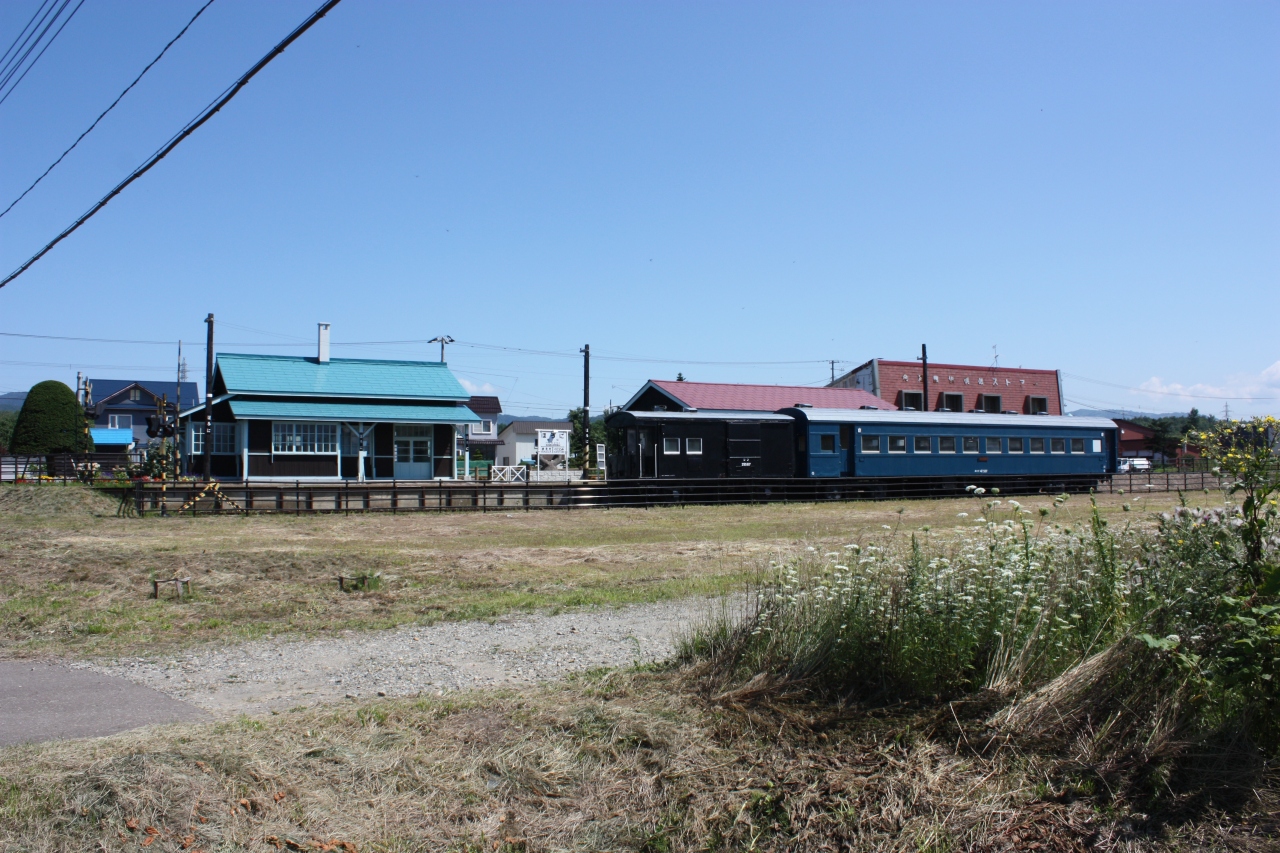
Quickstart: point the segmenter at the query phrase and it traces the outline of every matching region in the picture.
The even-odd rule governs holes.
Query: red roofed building
[[[892,410],[898,407],[864,390],[849,388],[741,384],[659,380],[649,380],[622,408],[628,411],[703,411],[772,412],[798,405],[832,409],[857,409],[868,408]]]
[[[863,390],[901,409],[939,411],[1039,414],[1063,415],[1060,373],[1055,370],[1046,370],[929,363],[928,401],[925,406],[925,376],[921,361],[892,361],[873,359],[833,381],[827,388]]]

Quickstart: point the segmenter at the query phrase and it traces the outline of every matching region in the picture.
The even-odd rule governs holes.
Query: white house
[[[502,427],[498,434],[498,444],[495,451],[495,463],[502,466],[526,465],[537,468],[537,460],[541,455],[542,469],[551,466],[562,469],[567,468],[569,435],[572,425],[570,421],[513,421]]]

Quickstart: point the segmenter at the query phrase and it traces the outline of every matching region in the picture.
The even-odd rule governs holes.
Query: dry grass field
[[[182,725],[106,738],[0,750],[0,848],[27,851],[126,851],[149,845],[164,851],[468,851],[640,851],[751,850],[792,851],[1114,851],[1275,850],[1276,800],[1268,793],[1242,813],[1152,825],[1145,814],[1110,807],[1089,779],[1056,762],[991,742],[984,734],[982,701],[864,711],[776,702],[741,706],[700,689],[696,671],[591,673],[566,684],[517,693],[479,692],[442,699],[375,701],[202,726]]]
[[[1275,850],[1280,819],[1274,772],[1239,801],[1151,817],[1070,757],[1005,738],[991,723],[1006,698],[982,691],[953,702],[933,700],[880,705],[822,704],[800,695],[721,689],[703,663],[589,672],[558,684],[415,698],[361,700],[209,723],[158,727],[102,738],[0,749],[0,851],[369,851],[784,851],[1111,851]],[[854,542],[952,536],[976,517],[980,500],[531,513],[328,517],[117,518],[112,502],[77,488],[0,488],[0,655],[54,657],[157,654],[191,643],[388,627],[397,624],[648,601],[734,589],[776,555]],[[1115,525],[1145,524],[1177,496],[1099,498],[1099,511]],[[1078,495],[1058,506],[1048,497],[1020,499],[1041,525],[1080,526],[1090,519],[1089,499]],[[149,577],[193,576],[197,594],[185,602],[149,599]],[[333,576],[380,571],[382,586],[370,592],[339,593]]]
[[[486,619],[509,612],[620,605],[715,593],[728,589],[772,556],[801,546],[850,542],[891,529],[902,536],[929,526],[939,536],[960,523],[957,514],[981,506],[976,499],[963,500],[495,513],[165,518],[118,518],[114,501],[76,486],[0,486],[0,653],[7,657],[161,654],[167,649],[211,641],[382,628],[447,619]],[[151,578],[192,577],[195,595],[179,604],[170,593],[151,599]],[[1052,511],[1058,524],[1078,524],[1088,516],[1088,497],[1078,495]],[[342,594],[336,575],[381,574],[377,590]],[[1122,513],[1127,496],[1098,497],[1105,513]],[[1029,507],[1053,506],[1049,496],[1022,501]],[[1172,495],[1147,497],[1152,506],[1167,506]],[[1137,501],[1129,518],[1138,519],[1145,507]]]

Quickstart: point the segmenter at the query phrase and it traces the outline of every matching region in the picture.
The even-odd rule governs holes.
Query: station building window
[[[1045,438],[1033,437],[1028,440],[1029,446],[1029,452],[1034,453],[1045,453]]]
[[[956,438],[953,436],[944,436],[938,438],[938,448],[940,453],[956,453]]]
[[[1028,414],[1048,414],[1048,402],[1047,397],[1039,396],[1031,396],[1027,397],[1026,410]]]
[[[1050,453],[1066,453],[1066,440],[1062,438],[1052,438],[1049,440],[1050,444]]]
[[[1024,453],[1024,439],[1020,437],[1010,437],[1008,440],[1008,449],[1009,453]]]
[[[861,450],[865,453],[880,453],[880,436],[870,435],[863,435],[861,443]]]
[[[272,422],[272,452],[276,454],[336,454],[338,450],[338,424]]]
[[[968,453],[979,453],[979,441],[977,437],[967,436],[963,438],[963,452]]]
[[[888,443],[888,448],[890,453],[906,453],[906,436],[889,436]]]
[[[978,408],[985,413],[998,414],[1002,412],[1002,397],[999,395],[988,395],[980,395]]]
[[[928,436],[914,436],[914,451],[917,453],[931,453],[931,438]]]
[[[942,395],[943,403],[942,410],[950,412],[963,412],[964,408],[964,399],[962,394],[947,393]]]
[[[224,423],[213,423],[213,443],[211,453],[216,454],[236,454],[236,424]],[[201,421],[192,425],[190,446],[192,455],[202,455],[204,451],[204,425]]]
[[[901,406],[903,410],[920,411],[924,409],[924,396],[922,392],[908,391],[903,391],[901,394]]]

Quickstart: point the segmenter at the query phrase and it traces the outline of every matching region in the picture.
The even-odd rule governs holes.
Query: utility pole
[[[182,410],[183,403],[181,391],[181,385],[186,379],[186,365],[182,353],[182,340],[178,341],[178,355],[177,362],[173,427],[174,448],[173,473],[175,482],[179,479],[181,472],[181,452],[183,447],[182,436],[179,420],[179,415]]]
[[[580,350],[584,355],[584,383],[583,392],[584,396],[583,409],[583,461],[584,477],[586,471],[590,466],[590,409],[589,392],[590,370],[590,347],[588,343]]]
[[[923,398],[922,411],[929,412],[929,378],[927,352],[927,346],[922,344],[921,349],[922,355],[917,359],[922,361],[923,367]]]
[[[835,365],[837,362],[837,360],[828,360],[830,365],[831,375],[831,383],[834,384],[835,378]]]
[[[214,315],[210,312],[206,319],[207,331],[206,370],[205,419],[203,453],[203,480],[207,482],[211,481],[211,467],[213,436],[212,411],[213,399],[214,351]]]
[[[440,335],[427,342],[430,343],[440,343],[440,362],[445,363],[445,346],[456,341],[452,337],[445,335]]]

